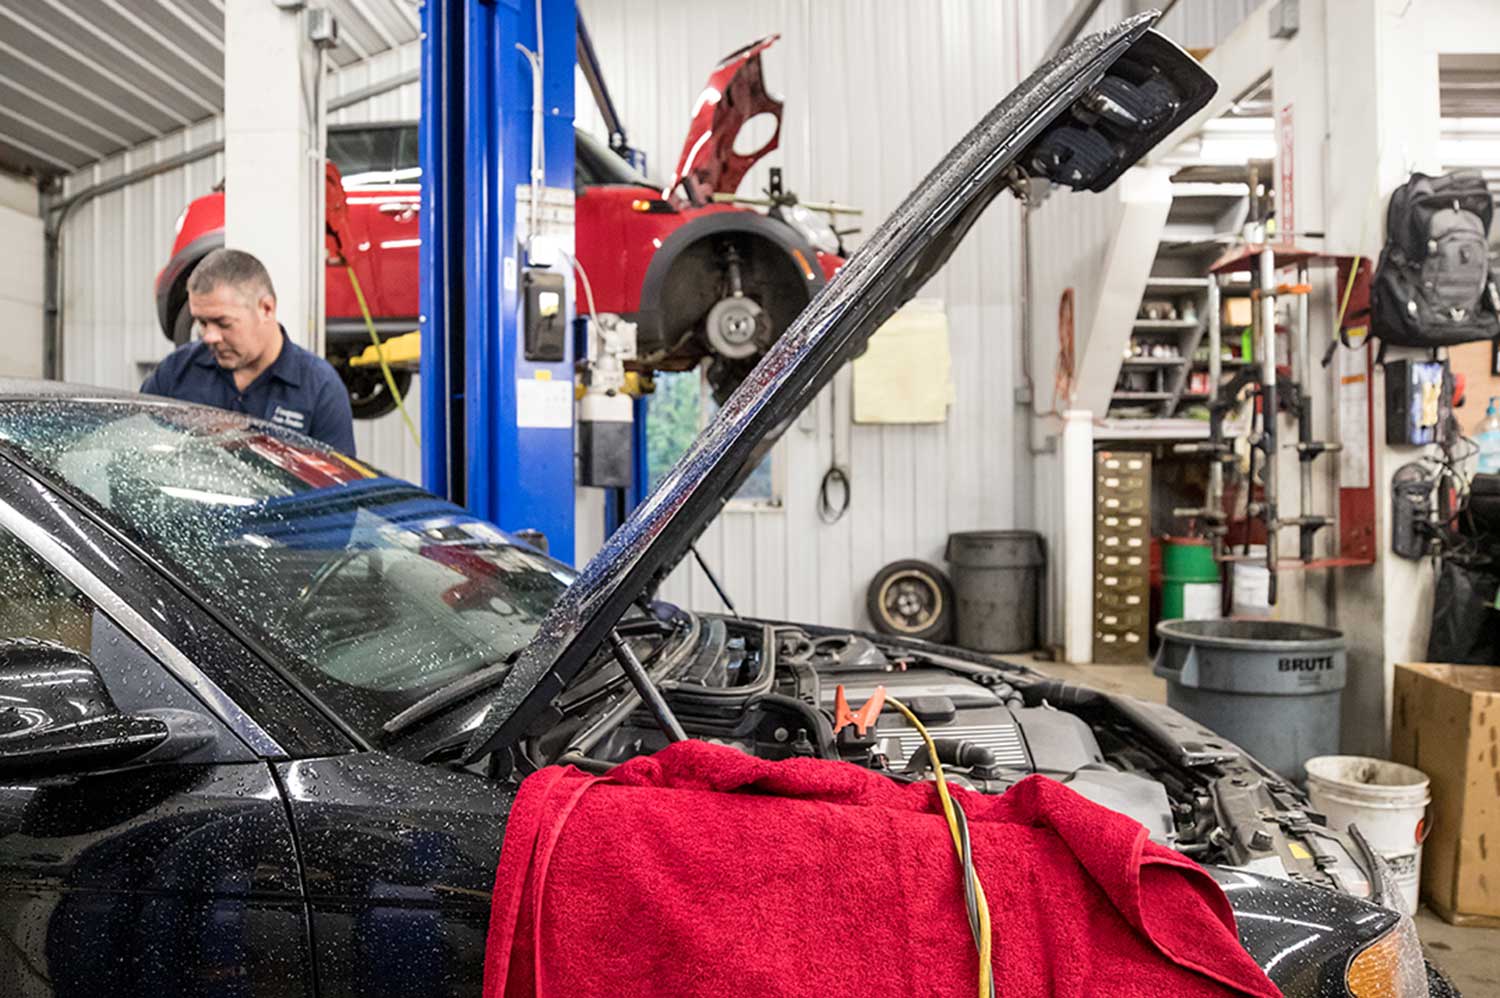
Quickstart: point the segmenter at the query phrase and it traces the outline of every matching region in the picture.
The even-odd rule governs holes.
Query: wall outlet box
[[[1274,39],[1289,39],[1296,35],[1300,27],[1300,7],[1299,0],[1282,0],[1271,8],[1268,15],[1268,28],[1269,36]]]
[[[336,48],[339,44],[338,22],[332,13],[322,8],[314,8],[308,12],[307,21],[308,38],[317,48],[328,49]]]
[[[1386,443],[1392,445],[1419,445],[1437,442],[1440,427],[1452,416],[1451,393],[1447,361],[1390,360],[1385,363],[1386,419]]]

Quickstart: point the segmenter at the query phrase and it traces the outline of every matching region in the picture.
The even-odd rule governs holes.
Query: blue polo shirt
[[[242,391],[235,385],[233,373],[219,366],[210,347],[198,340],[180,346],[162,360],[141,386],[142,392],[249,414],[304,433],[352,457],[355,452],[351,404],[345,387],[330,363],[291,342],[282,328],[282,350],[275,361]]]

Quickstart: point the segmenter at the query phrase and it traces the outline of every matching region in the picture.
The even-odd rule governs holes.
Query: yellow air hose
[[[380,368],[389,391],[392,393],[403,420],[414,442],[420,447],[420,438],[416,427],[408,412],[385,357],[382,342],[377,332],[360,283],[352,265],[345,263],[346,270],[357,300],[371,340],[375,347]]]
[[[926,728],[911,710],[899,700],[887,694],[885,700],[899,711],[918,732],[925,743],[933,769],[939,796],[964,876],[972,887],[977,903],[978,924],[975,934],[979,965],[978,998],[993,998],[991,919],[987,899],[971,861],[972,850],[965,850],[966,831],[961,827],[957,808],[949,793],[943,769],[933,740]]]

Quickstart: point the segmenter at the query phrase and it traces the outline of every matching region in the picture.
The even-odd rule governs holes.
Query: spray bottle
[[[1500,397],[1491,397],[1489,402],[1484,420],[1478,426],[1475,435],[1475,441],[1479,449],[1478,458],[1478,472],[1483,473],[1500,473]]]

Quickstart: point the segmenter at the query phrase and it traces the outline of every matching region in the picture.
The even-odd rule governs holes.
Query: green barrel
[[[1222,589],[1219,567],[1213,556],[1213,549],[1210,541],[1194,538],[1165,538],[1162,543],[1162,559],[1163,579],[1161,620],[1217,618],[1221,616]]]

